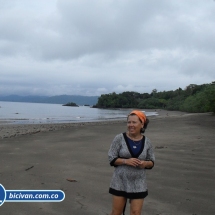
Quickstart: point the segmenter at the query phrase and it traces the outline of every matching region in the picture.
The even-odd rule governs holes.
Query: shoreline
[[[126,123],[126,118],[120,118],[116,119],[111,119],[96,121],[85,122],[79,121],[70,122],[48,123],[17,123],[10,123],[5,119],[1,121],[0,119],[0,139],[15,137],[22,136],[20,135],[35,134],[41,132],[46,132],[53,131],[70,128],[75,127],[83,126],[98,125],[112,124],[121,123],[123,122]],[[166,117],[174,117],[186,115],[188,113],[177,111],[169,111],[160,109],[156,110],[147,109],[144,111],[149,112],[156,112],[159,114],[157,115],[152,115],[148,116],[149,120],[151,120]]]
[[[98,121],[84,122],[74,122],[62,123],[64,122],[56,123],[42,123],[20,124],[6,123],[7,121],[6,120],[2,121],[0,119],[0,139],[16,137],[24,135],[34,134],[42,132],[47,132],[54,131],[71,128],[82,126],[104,125],[109,124],[125,123],[126,125],[126,118],[122,118],[120,119],[110,119]],[[202,113],[189,113],[188,113],[177,111],[170,111],[164,110],[158,109],[160,110],[155,110],[158,114],[159,115],[154,115],[148,116],[148,119],[151,120],[173,117],[180,117],[192,115],[198,115]],[[211,114],[209,113],[203,113],[204,114]],[[149,112],[149,109],[145,111]]]
[[[117,123],[126,122],[124,119],[122,120],[113,120],[103,121],[87,122],[83,122],[63,123],[59,123],[39,124],[0,124],[0,138],[4,139],[5,138],[17,137],[18,136],[30,134],[35,134],[41,132],[45,132],[54,131],[76,127],[84,126],[95,125],[115,124]]]

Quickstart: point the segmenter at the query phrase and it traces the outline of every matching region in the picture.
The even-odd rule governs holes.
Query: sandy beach
[[[0,208],[0,214],[9,215],[52,215],[108,215],[111,210],[111,196],[108,192],[109,185],[113,170],[108,163],[107,153],[110,145],[115,135],[126,130],[126,120],[111,121],[88,123],[64,124],[20,125],[14,125],[0,122],[0,183],[8,190],[62,190],[66,193],[64,201],[57,203],[34,202],[30,203],[15,203],[5,202]],[[214,201],[215,197],[215,142],[215,115],[211,113],[195,114],[157,110],[160,116],[149,117],[150,122],[145,135],[150,138],[154,148],[156,158],[155,167],[148,171],[147,179],[149,190],[149,196],[144,200],[143,215],[215,215]],[[75,180],[74,182],[67,182],[67,178]],[[126,214],[129,214],[129,204],[128,204]]]

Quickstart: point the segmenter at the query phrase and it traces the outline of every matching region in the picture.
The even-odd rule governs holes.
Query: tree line
[[[150,109],[160,109],[173,110],[197,113],[204,112],[215,112],[215,82],[208,84],[197,85],[195,84],[191,84],[184,89],[180,88],[175,90],[159,92],[155,89],[150,93],[141,93],[129,91],[118,94],[114,92],[109,94],[104,94],[99,97],[97,104],[93,107],[102,108],[127,108]]]

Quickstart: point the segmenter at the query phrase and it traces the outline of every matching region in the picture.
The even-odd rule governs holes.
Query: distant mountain
[[[89,105],[91,106],[97,104],[98,98],[98,96],[86,96],[72,95],[68,95],[50,96],[52,97],[44,96],[24,96],[14,95],[11,95],[7,96],[0,96],[0,101],[22,102],[41,103],[61,104],[65,104],[71,102],[73,102],[77,104],[78,105]]]

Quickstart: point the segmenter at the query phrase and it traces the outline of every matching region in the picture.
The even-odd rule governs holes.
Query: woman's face
[[[138,116],[134,115],[130,115],[129,117],[128,115],[127,126],[129,134],[135,135],[140,134],[140,131],[144,124],[145,123],[143,123],[139,120]]]

